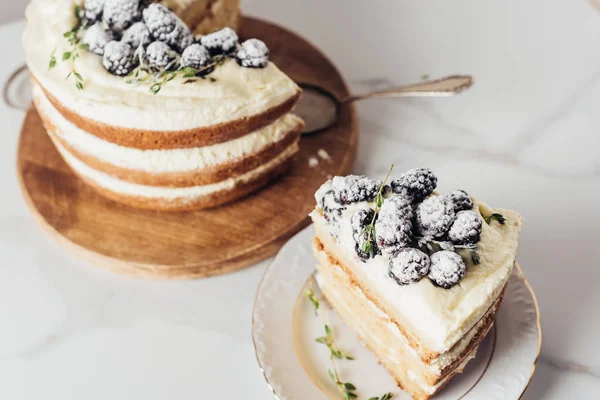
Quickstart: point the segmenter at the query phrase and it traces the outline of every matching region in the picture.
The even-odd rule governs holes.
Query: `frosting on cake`
[[[470,330],[480,319],[495,301],[509,277],[515,260],[522,221],[522,217],[515,212],[501,209],[493,209],[475,199],[473,211],[479,211],[486,216],[496,213],[502,214],[506,220],[504,226],[494,221],[490,224],[483,223],[481,238],[477,244],[480,261],[479,265],[469,265],[463,279],[449,290],[434,285],[427,277],[409,285],[400,285],[388,276],[389,256],[384,252],[366,260],[359,258],[356,251],[356,244],[350,219],[358,210],[374,208],[374,203],[365,201],[347,204],[342,208],[337,207],[339,216],[334,223],[329,223],[324,217],[323,209],[319,206],[310,214],[318,231],[330,232],[333,239],[337,241],[339,251],[343,253],[346,259],[355,261],[347,265],[362,281],[367,283],[374,295],[385,300],[400,315],[413,326],[423,340],[432,350],[442,353],[448,350]],[[317,202],[327,206],[320,200],[331,188],[331,182],[326,182],[317,193]],[[329,208],[336,207],[329,201]]]
[[[38,85],[34,83],[33,90],[33,95],[37,108],[48,117],[56,128],[54,132],[61,139],[77,150],[119,167],[150,172],[171,172],[190,171],[234,161],[258,152],[270,145],[277,143],[301,123],[300,119],[294,115],[289,113],[281,117],[269,125],[249,134],[233,140],[211,146],[165,150],[143,150],[121,146],[101,139],[79,128],[62,116],[51,103]]]
[[[261,69],[240,67],[235,60],[229,59],[210,74],[217,82],[207,79],[188,84],[167,84],[156,94],[149,93],[146,86],[136,86],[126,83],[127,79],[110,74],[102,65],[102,58],[88,51],[80,51],[80,58],[75,61],[77,68],[84,80],[84,90],[79,90],[70,82],[65,82],[65,77],[71,72],[69,62],[61,62],[60,57],[67,49],[63,34],[71,29],[76,22],[74,7],[82,2],[73,0],[33,0],[27,9],[27,24],[24,35],[25,57],[31,72],[44,88],[51,93],[64,106],[84,117],[114,126],[147,130],[183,130],[209,126],[233,121],[262,113],[295,96],[299,91],[298,86],[272,63]],[[54,69],[47,68],[54,50],[59,59]]]
[[[281,164],[294,155],[298,150],[298,145],[294,144],[290,146],[273,159],[257,168],[244,174],[213,184],[178,188],[173,188],[141,185],[120,180],[104,173],[91,168],[72,155],[62,146],[58,142],[54,141],[54,143],[66,162],[75,171],[83,177],[89,179],[100,187],[116,193],[125,195],[155,199],[176,200],[192,200],[225,190],[232,189],[241,184],[249,182]]]

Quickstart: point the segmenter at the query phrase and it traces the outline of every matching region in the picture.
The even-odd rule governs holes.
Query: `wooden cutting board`
[[[139,210],[118,204],[98,195],[71,172],[46,134],[35,108],[29,110],[22,128],[18,151],[18,172],[24,198],[36,218],[49,233],[69,250],[97,265],[121,273],[144,278],[199,278],[229,272],[248,266],[273,255],[291,236],[308,224],[307,215],[314,206],[314,192],[329,176],[349,173],[355,158],[358,136],[356,115],[352,104],[340,107],[338,124],[326,131],[302,139],[300,152],[290,171],[268,187],[237,202],[214,209],[179,213],[165,213]],[[349,93],[345,82],[334,66],[319,50],[297,35],[273,24],[247,17],[243,22],[240,32],[242,38],[258,37],[265,41],[271,50],[271,59],[294,80],[321,86],[340,97]],[[318,154],[322,148],[331,159],[320,158]]]

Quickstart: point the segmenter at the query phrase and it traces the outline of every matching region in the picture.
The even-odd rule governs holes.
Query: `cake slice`
[[[513,211],[491,208],[460,190],[444,195],[433,192],[438,180],[429,169],[415,169],[406,172],[389,184],[363,176],[336,177],[322,185],[316,193],[317,206],[311,214],[315,229],[314,248],[317,259],[317,281],[325,297],[342,318],[387,369],[401,387],[416,399],[428,399],[465,368],[466,363],[475,356],[478,346],[491,328],[515,261],[522,222],[521,216]]]

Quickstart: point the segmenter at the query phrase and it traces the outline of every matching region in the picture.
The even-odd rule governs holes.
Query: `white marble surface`
[[[244,3],[247,12],[286,25],[319,45],[334,60],[356,91],[418,80],[424,74],[473,73],[478,81],[473,89],[457,98],[373,101],[360,104],[361,145],[355,171],[381,176],[394,161],[398,170],[427,165],[439,174],[442,191],[462,187],[493,205],[514,208],[526,217],[519,259],[537,293],[541,308],[544,342],[539,366],[525,399],[591,399],[600,397],[600,353],[597,349],[597,334],[600,328],[600,252],[597,226],[600,222],[600,13],[584,0],[542,0],[493,2],[459,1],[447,2],[316,0],[295,1],[251,0]],[[37,227],[22,202],[15,175],[15,149],[23,113],[0,106],[2,126],[0,168],[0,335],[0,399],[145,399],[272,398],[256,366],[250,336],[250,313],[255,289],[266,263],[226,276],[191,282],[145,282],[104,273],[67,254]],[[22,21],[0,27],[0,80],[23,62],[19,39]]]

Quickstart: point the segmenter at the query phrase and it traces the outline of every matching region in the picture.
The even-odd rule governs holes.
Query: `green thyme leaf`
[[[48,68],[49,70],[55,67],[57,63],[56,57],[53,55],[52,55],[50,60]]]
[[[346,382],[348,383],[344,383],[344,387],[348,390],[352,390],[352,391],[356,390],[356,388],[352,383]]]
[[[316,337],[316,342],[326,344],[328,341],[327,337],[318,337],[317,339]]]
[[[478,249],[473,249],[470,251],[471,257],[471,261],[472,261],[474,265],[479,265],[481,261],[480,258],[479,254],[477,250]]]
[[[81,82],[77,81],[76,84],[77,89],[79,90],[83,90],[83,84]]]
[[[72,52],[68,51],[63,53],[62,58],[63,61],[67,60],[72,56]]]
[[[346,395],[348,399],[352,398],[356,398],[359,397],[355,394],[350,392],[347,392]]]
[[[488,225],[490,225],[492,220],[494,219],[498,221],[500,224],[504,225],[506,221],[505,217],[501,214],[497,213],[494,213],[489,216],[485,217],[485,221],[486,221]]]
[[[336,382],[335,376],[334,375],[332,371],[330,370],[328,370],[329,377],[330,377],[332,381]]]

